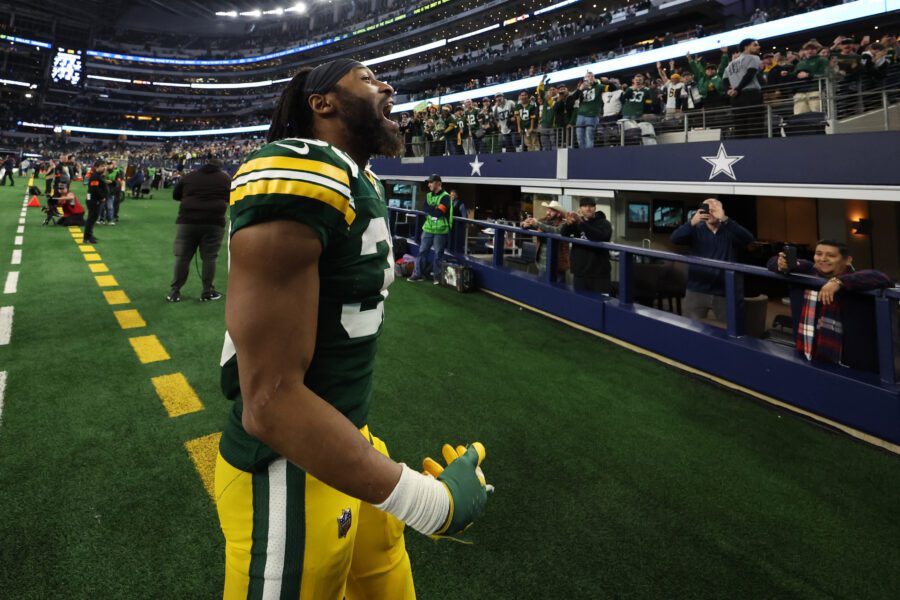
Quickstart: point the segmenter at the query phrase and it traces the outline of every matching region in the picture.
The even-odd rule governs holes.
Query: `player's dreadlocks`
[[[313,68],[305,67],[296,74],[283,92],[273,115],[270,127],[267,134],[267,143],[290,137],[312,138],[313,113],[308,103],[308,95],[304,91],[305,84]]]

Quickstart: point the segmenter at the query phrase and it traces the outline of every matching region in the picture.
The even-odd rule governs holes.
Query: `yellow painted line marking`
[[[170,356],[159,341],[155,335],[144,336],[131,338],[129,340],[140,362],[144,364],[168,360]]]
[[[89,268],[92,273],[105,273],[109,272],[109,268],[105,264],[101,263],[89,263]]]
[[[79,249],[84,253],[91,253],[96,252],[94,246],[90,245],[79,245]]]
[[[219,441],[221,437],[221,432],[211,434],[185,442],[185,447],[211,499],[215,502],[214,493],[214,482],[215,466],[218,450]]]
[[[900,454],[900,445],[896,444],[829,419],[732,382],[710,374],[703,371],[606,334],[601,333],[589,328],[565,319],[489,290],[484,289],[480,290],[489,295],[516,305],[594,336],[605,340],[624,348],[700,377],[710,380],[718,384],[811,419],[823,423],[852,437],[882,448],[896,454]]]
[[[114,287],[118,286],[117,281],[114,276],[110,275],[99,275],[94,277],[99,287]],[[97,265],[89,265],[93,267]]]
[[[124,329],[141,328],[146,326],[146,323],[143,319],[138,311],[133,309],[114,311],[114,314],[121,328]]]
[[[85,253],[87,254],[83,254],[83,256],[87,262],[97,262],[102,260],[100,255],[97,253]]]
[[[177,417],[182,415],[201,411],[204,407],[200,399],[183,374],[179,373],[154,377],[152,381],[157,393],[170,417]]]
[[[103,294],[107,302],[111,305],[126,304],[130,302],[130,300],[124,291],[120,290],[113,291],[104,291]]]
[[[79,227],[75,226],[71,226],[67,229],[72,233],[81,233],[81,231]]]

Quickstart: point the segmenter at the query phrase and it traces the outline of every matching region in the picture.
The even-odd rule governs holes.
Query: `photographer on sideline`
[[[48,211],[56,211],[56,206],[61,206],[63,213],[63,217],[57,220],[57,225],[64,226],[83,226],[85,222],[84,217],[85,209],[78,201],[75,195],[68,188],[68,183],[60,183],[58,187],[58,194],[50,198],[54,201],[48,200]],[[48,221],[50,218],[50,213],[48,212]]]
[[[572,244],[571,253],[571,268],[573,276],[573,286],[576,291],[588,291],[608,294],[612,291],[610,258],[608,249],[593,248],[578,244]],[[565,225],[561,227],[561,235],[596,242],[611,242],[612,226],[603,212],[597,210],[594,198],[582,197],[578,211],[567,213]]]
[[[443,190],[441,177],[433,173],[426,181],[429,191],[426,196],[426,201],[423,208],[427,215],[422,234],[420,246],[413,273],[407,280],[411,282],[416,282],[424,280],[423,272],[426,266],[429,250],[434,246],[435,256],[432,267],[433,283],[439,286],[441,275],[441,267],[444,251],[447,245],[450,229],[450,215],[452,209],[450,195]]]

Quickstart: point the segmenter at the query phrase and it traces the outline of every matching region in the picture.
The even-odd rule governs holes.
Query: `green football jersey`
[[[580,100],[578,111],[579,116],[595,117],[599,115],[602,103],[601,95],[604,91],[604,86],[595,80],[593,85],[582,90]]]
[[[464,115],[467,129],[470,136],[474,136],[475,132],[480,128],[479,115],[479,111],[475,109],[472,110],[466,111],[465,110]]]
[[[631,94],[628,94],[623,103],[622,114],[624,118],[633,119],[640,119],[644,113],[645,105],[652,105],[651,89],[645,87],[638,89],[631,88]]]
[[[322,141],[309,139],[286,139],[268,144],[249,156],[233,178],[231,192],[231,235],[245,227],[277,219],[293,220],[307,225],[319,235],[323,251],[318,264],[320,283],[316,343],[313,357],[305,377],[305,385],[337,409],[359,428],[366,424],[371,393],[374,361],[378,337],[382,326],[387,289],[394,279],[393,258],[383,186],[370,171],[361,170],[347,154]],[[224,394],[235,401],[220,444],[223,457],[236,467],[246,471],[263,468],[279,455],[242,429],[241,418],[243,409],[235,348],[226,331],[221,361],[221,383]]]
[[[520,103],[517,103],[515,109],[515,114],[519,117],[522,130],[523,133],[533,125],[532,120],[536,118],[535,112],[537,107],[531,103],[524,105]]]

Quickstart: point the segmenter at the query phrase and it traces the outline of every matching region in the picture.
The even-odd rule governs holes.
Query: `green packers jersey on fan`
[[[392,252],[383,186],[370,171],[362,171],[348,155],[324,142],[310,139],[285,139],[268,144],[248,157],[233,178],[231,192],[231,236],[245,227],[277,219],[294,220],[307,225],[319,235],[323,248],[319,263],[320,289],[315,352],[305,378],[305,384],[359,427],[366,424],[372,385],[373,366],[377,340],[383,320],[383,303],[394,276]],[[223,457],[235,467],[248,471],[263,468],[279,455],[243,430],[241,423],[242,405],[235,348],[227,332],[221,362],[221,384],[226,397],[236,400],[220,444]]]

